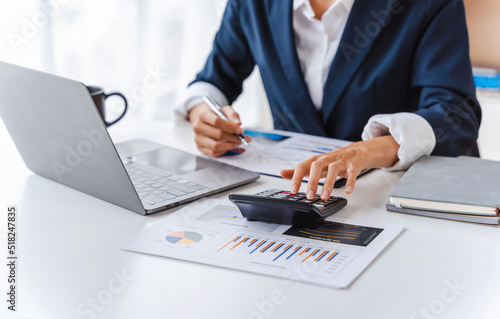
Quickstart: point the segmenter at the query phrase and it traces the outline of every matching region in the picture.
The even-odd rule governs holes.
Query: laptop
[[[117,146],[121,151],[121,158],[113,143],[86,87],[80,82],[2,62],[0,62],[0,115],[27,167],[37,174],[137,213],[146,215],[257,180],[260,174],[143,140],[136,140]]]

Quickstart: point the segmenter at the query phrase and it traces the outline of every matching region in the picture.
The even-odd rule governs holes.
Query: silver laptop
[[[85,86],[80,82],[25,68],[0,62],[0,115],[25,163],[30,170],[40,175],[140,214],[149,214],[247,183],[259,179],[259,174],[164,146],[142,140],[137,140],[117,146],[121,151],[119,155]]]

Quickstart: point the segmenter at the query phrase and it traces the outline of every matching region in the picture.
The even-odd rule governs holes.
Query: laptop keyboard
[[[165,172],[162,176],[142,170],[129,164],[128,163],[125,167],[142,202],[150,205],[154,205],[165,201],[174,199],[207,188],[181,176]]]

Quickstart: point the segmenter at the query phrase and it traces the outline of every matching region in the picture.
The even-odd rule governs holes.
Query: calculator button
[[[330,204],[328,201],[324,201],[320,200],[319,202],[318,200],[315,204],[326,206]]]
[[[266,197],[271,193],[265,192],[260,192],[254,195],[257,196],[261,196]]]
[[[314,199],[312,200],[306,199],[301,199],[303,200],[299,200],[299,202],[309,203],[313,203],[317,200]]]
[[[276,198],[285,198],[289,197],[289,195],[283,194],[274,194],[276,195],[272,195],[271,197]]]

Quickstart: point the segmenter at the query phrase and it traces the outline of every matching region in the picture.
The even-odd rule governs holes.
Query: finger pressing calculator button
[[[312,200],[307,199],[304,193],[293,194],[289,191],[272,189],[260,192],[254,195],[236,194],[230,194],[229,199],[238,206],[243,216],[249,220],[260,220],[262,221],[288,224],[292,223],[294,225],[304,227],[316,227],[322,223],[325,218],[343,208],[348,202],[344,199],[339,200],[333,196],[324,202],[318,195]]]

